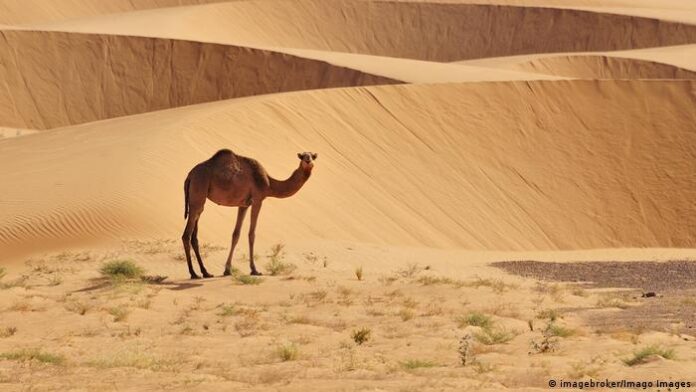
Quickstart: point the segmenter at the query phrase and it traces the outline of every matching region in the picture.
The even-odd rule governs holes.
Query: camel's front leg
[[[190,210],[187,223],[182,237],[188,269],[191,277],[191,279],[201,279],[195,272],[192,265],[191,254],[190,255],[192,237],[194,230],[196,226],[202,210],[197,208]]]
[[[249,241],[250,263],[251,275],[262,275],[262,273],[258,272],[255,265],[254,260],[254,250],[255,232],[258,218],[262,205],[262,201],[258,201],[252,205],[251,218],[250,228],[249,233]]]
[[[225,266],[224,275],[226,276],[231,275],[231,265],[233,257],[234,251],[238,242],[240,235],[242,226],[248,207],[239,207],[238,210],[237,220],[232,236],[231,248]]]

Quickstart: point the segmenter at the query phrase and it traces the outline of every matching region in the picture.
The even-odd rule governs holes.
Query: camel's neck
[[[289,197],[295,194],[304,184],[309,178],[311,174],[311,168],[302,168],[300,165],[292,174],[288,179],[281,181],[273,178],[269,176],[270,184],[270,197],[283,198]]]

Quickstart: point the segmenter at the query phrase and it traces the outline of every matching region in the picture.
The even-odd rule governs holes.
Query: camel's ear
[[[317,153],[313,153],[312,155],[312,159],[315,160],[317,159],[318,155]]]
[[[302,153],[297,153],[298,158],[302,160],[303,158],[303,157]]]

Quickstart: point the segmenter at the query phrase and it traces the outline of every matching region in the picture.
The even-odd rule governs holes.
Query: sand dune
[[[333,66],[326,63],[273,52],[230,46],[161,39],[48,32],[6,31],[0,47],[0,60],[7,65],[0,70],[0,82],[5,93],[0,98],[0,125],[25,128],[44,129],[216,100],[277,92],[329,87],[392,83],[396,81],[349,69]]]
[[[696,43],[696,26],[644,18],[567,9],[459,4],[347,1],[324,2],[315,0],[243,1],[140,12],[34,26],[41,29],[115,34],[150,35],[199,40],[223,40],[227,43],[250,46],[301,48],[377,55],[434,61],[453,61],[487,57],[537,53],[620,50]],[[198,28],[205,22],[206,29]]]
[[[555,75],[567,77],[590,79],[696,79],[696,72],[691,71],[665,64],[640,60],[606,56],[578,55],[580,56],[559,56],[538,58],[528,62],[515,64],[514,68],[522,71],[533,72],[538,72],[545,75]]]
[[[294,93],[210,104],[144,115],[1,141],[0,166],[13,168],[1,174],[0,183],[14,183],[22,179],[23,187],[9,190],[1,216],[0,241],[9,249],[27,250],[58,243],[129,236],[176,236],[181,229],[183,173],[224,145],[261,160],[273,176],[284,177],[298,162],[290,151],[312,150],[321,153],[316,173],[300,197],[266,203],[261,231],[265,240],[347,240],[417,246],[454,247],[482,250],[540,250],[618,247],[693,247],[694,223],[687,212],[695,195],[692,180],[694,149],[694,82],[611,81],[561,81],[354,88]],[[201,229],[203,238],[226,242],[235,211],[208,205]],[[50,200],[26,195],[53,195]],[[40,173],[50,170],[50,182]],[[109,172],[109,183],[99,182]],[[24,153],[39,149],[40,156]]]
[[[36,23],[108,14],[163,7],[170,7],[183,5],[204,4],[224,0],[115,0],[101,1],[79,0],[53,0],[49,1],[39,0],[0,0],[0,23],[11,25],[18,25],[30,23]]]
[[[424,390],[549,390],[549,380],[689,380],[695,369],[694,262],[662,263],[695,258],[696,140],[696,4],[690,0],[240,0],[0,0],[0,389],[17,390],[229,390]],[[319,153],[311,179],[295,197],[264,201],[254,256],[264,278],[247,276],[249,249],[244,235],[234,258],[235,276],[189,281],[179,239],[184,226],[183,181],[190,168],[223,147],[260,160],[271,175],[281,180],[297,167],[299,150]],[[199,225],[201,248],[209,272],[221,274],[237,211],[208,202]],[[136,276],[101,276],[105,263],[121,264]],[[503,271],[488,263],[501,260],[518,261]],[[131,262],[152,275],[141,280]]]

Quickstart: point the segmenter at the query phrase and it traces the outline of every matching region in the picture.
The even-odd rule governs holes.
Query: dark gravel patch
[[[637,332],[651,331],[674,332],[691,335],[696,334],[696,290],[675,291],[657,298],[637,298],[638,305],[617,312],[595,312],[589,311],[585,313],[588,324],[600,331],[623,331],[627,330]]]
[[[573,262],[565,263],[530,261],[508,261],[491,263],[492,265],[514,274],[546,281],[579,282],[586,283],[593,287],[635,288],[645,292],[652,291],[661,292],[696,288],[696,261],[678,261],[656,262],[648,261],[626,262]]]
[[[636,289],[633,293],[624,291],[621,295],[627,296],[633,305],[625,309],[608,312],[598,308],[577,309],[578,313],[583,314],[588,324],[600,331],[627,331],[642,332],[648,330],[671,332],[678,331],[692,336],[696,331],[696,262],[692,261],[677,260],[665,262],[639,261],[635,262],[573,262],[565,263],[530,261],[508,261],[491,263],[496,267],[511,273],[544,281],[569,282],[582,284],[592,288],[625,288]],[[655,292],[656,296],[644,297],[640,294]]]

